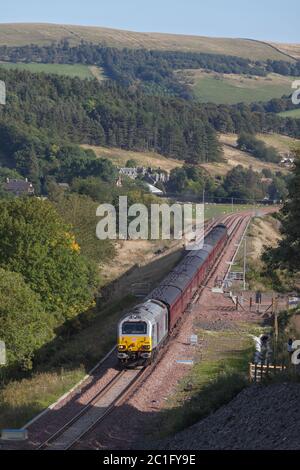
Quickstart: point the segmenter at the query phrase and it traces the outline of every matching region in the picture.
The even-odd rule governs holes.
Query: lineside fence
[[[249,363],[249,381],[257,383],[262,381],[262,379],[274,376],[287,370],[287,366],[283,364],[279,365],[275,365],[267,363],[265,366],[265,364]]]

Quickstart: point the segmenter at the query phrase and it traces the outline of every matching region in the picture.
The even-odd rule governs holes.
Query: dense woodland
[[[283,118],[277,115],[273,110],[275,103],[277,107],[287,108],[281,110],[291,109],[290,105],[292,104],[291,99],[286,97],[279,100],[272,100],[266,103],[256,103],[248,105],[243,103],[229,106],[227,105],[203,104],[202,109],[212,126],[219,132],[226,133],[231,132],[239,134],[243,132],[253,134],[261,132],[264,133],[271,133],[273,132],[299,138],[300,134],[300,119],[288,118]]]
[[[267,197],[272,201],[277,201],[284,200],[287,195],[287,185],[291,176],[286,176],[279,172],[273,173],[269,170],[265,169],[262,173],[258,173],[251,168],[244,168],[239,165],[230,170],[225,177],[212,178],[207,172],[197,167],[189,165],[185,165],[181,168],[176,168],[171,171],[170,178],[166,189],[172,193],[188,197],[195,197],[201,200],[204,191],[205,202],[221,202],[250,203],[256,201],[261,201]],[[272,180],[272,183],[265,182],[266,178]]]
[[[197,162],[220,160],[221,154],[215,132],[202,110],[195,105],[184,100],[145,95],[139,90],[131,90],[112,83],[99,84],[96,80],[90,81],[57,76],[16,71],[7,71],[0,70],[0,79],[5,80],[8,91],[7,105],[0,108],[0,123],[12,123],[28,135],[49,137],[66,141],[121,147],[127,149],[156,151],[168,156]]]
[[[272,71],[282,75],[300,76],[300,62],[290,62],[269,60],[265,61],[253,61],[239,57],[219,54],[211,54],[177,51],[163,51],[139,49],[120,49],[91,44],[84,42],[77,46],[70,47],[68,41],[63,41],[59,43],[47,46],[29,45],[21,47],[10,47],[4,46],[0,47],[0,60],[16,62],[22,61],[29,62],[80,64],[96,65],[102,67],[107,77],[116,81],[122,85],[127,86],[138,83],[142,83],[142,88],[148,92],[173,95],[188,99],[192,99],[192,94],[188,87],[179,82],[174,71],[181,69],[200,69],[210,70],[221,73],[228,73],[265,76]]]
[[[288,118],[281,118],[273,113],[266,112],[263,105],[247,105],[241,104],[232,106],[207,104],[201,105],[181,99],[146,95],[141,90],[128,88],[109,82],[100,85],[96,80],[83,80],[52,75],[30,73],[23,71],[8,71],[0,70],[0,79],[5,80],[8,90],[7,105],[0,108],[1,143],[0,158],[2,165],[18,170],[27,177],[26,172],[40,172],[42,177],[55,173],[55,164],[62,178],[68,179],[77,174],[61,168],[65,166],[62,148],[71,143],[86,143],[135,150],[150,150],[191,163],[218,161],[223,157],[217,139],[216,132],[254,133],[259,132],[277,132],[296,137],[300,135],[300,120]],[[82,176],[94,175],[92,170]],[[76,172],[81,172],[80,164]],[[86,156],[93,157],[91,153]]]

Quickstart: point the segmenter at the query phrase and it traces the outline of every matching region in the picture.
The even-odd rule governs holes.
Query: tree
[[[113,257],[115,252],[113,244],[111,240],[99,240],[96,236],[96,227],[98,220],[96,217],[96,210],[100,201],[96,202],[86,195],[73,193],[62,196],[55,204],[56,209],[66,223],[71,225],[72,231],[75,235],[76,239],[80,246],[81,251],[81,255],[85,256],[89,261],[98,265],[108,259]],[[106,189],[107,193],[110,190]]]
[[[215,188],[215,184],[213,179],[206,173],[200,168],[193,165],[186,164],[182,167],[173,169],[170,174],[170,178],[167,184],[168,190],[172,192],[190,194],[194,196],[202,197],[203,191],[204,188],[206,190],[209,196],[213,195]]]
[[[279,245],[275,248],[267,250],[263,257],[269,268],[271,270],[278,268],[287,269],[292,272],[300,271],[300,150],[295,153],[297,157],[294,175],[289,185],[289,197],[281,212],[282,220],[282,232],[283,238],[279,243]]]
[[[241,133],[237,141],[237,145],[239,149],[244,150],[250,153],[255,157],[261,160],[269,162],[280,162],[280,155],[274,147],[270,147],[266,146],[264,142],[258,139],[253,135],[245,133]]]
[[[242,200],[251,200],[260,199],[264,197],[265,195],[262,183],[261,182],[261,177],[259,173],[253,171],[252,168],[246,169],[239,165],[228,172],[224,180],[223,185],[224,190],[225,190],[230,198],[236,198]]]
[[[75,241],[70,229],[61,219],[50,202],[32,198],[15,198],[17,199],[0,201],[0,267],[12,271],[21,273],[26,281],[33,291],[39,294],[46,311],[54,314],[61,321],[66,318],[70,318],[89,306],[93,298],[92,289],[94,285],[94,276],[90,266],[80,254],[80,248]]]
[[[32,365],[32,360],[36,351],[53,337],[50,317],[46,314],[39,296],[29,288],[22,275],[14,272],[4,270],[0,268],[0,339],[4,341],[6,345],[7,359],[7,366],[17,367],[24,370],[31,369]]]
[[[134,159],[129,159],[126,163],[126,167],[130,168],[134,168],[138,166],[137,161]]]
[[[284,200],[287,196],[288,195],[288,191],[284,180],[281,178],[275,176],[275,177],[272,178],[273,180],[268,189],[268,192],[270,200],[275,201],[280,201]]]
[[[186,187],[188,182],[188,178],[184,169],[182,168],[176,168],[171,170],[170,174],[170,178],[168,184],[168,189],[172,192],[182,192]]]

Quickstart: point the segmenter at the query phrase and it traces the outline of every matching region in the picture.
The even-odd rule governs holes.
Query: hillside
[[[223,176],[234,167],[239,164],[246,168],[250,166],[256,171],[261,172],[264,168],[269,169],[274,172],[279,171],[287,174],[288,170],[276,164],[267,162],[260,161],[249,154],[236,148],[237,135],[233,134],[220,134],[219,139],[224,152],[224,161],[201,164],[200,166],[205,169],[213,176],[221,175]],[[100,146],[82,145],[86,149],[90,148],[95,152],[98,157],[109,158],[116,166],[125,166],[128,159],[134,159],[139,166],[149,166],[155,168],[160,168],[167,171],[170,171],[175,168],[183,165],[184,161],[168,158],[156,152],[144,152],[130,151],[117,148],[109,148]],[[275,147],[281,154],[287,153],[300,144],[299,140],[276,134],[258,134],[258,138],[264,141],[267,145]]]
[[[294,78],[280,75],[274,73],[269,74],[265,77],[240,75],[238,74],[225,74],[213,72],[208,72],[200,69],[190,70],[182,70],[177,72],[180,81],[188,85],[192,88],[194,96],[201,102],[210,102],[218,104],[233,104],[241,102],[250,103],[257,101],[268,101],[273,98],[279,98],[284,95],[289,95],[292,89],[291,86]]]
[[[277,48],[281,51],[297,59],[298,60],[300,60],[300,45],[298,44],[287,44],[279,43],[281,44],[273,43],[269,43],[272,45]]]
[[[6,69],[11,69],[26,70],[33,73],[49,73],[63,75],[71,77],[78,77],[82,79],[87,79],[96,78],[100,81],[105,78],[103,72],[100,67],[84,65],[85,64],[58,64],[54,63],[49,64],[39,63],[8,63],[0,62],[0,67]]]
[[[200,165],[204,168],[213,176],[224,175],[233,168],[238,165],[241,165],[246,168],[250,166],[256,171],[260,172],[264,169],[269,169],[273,172],[280,171],[283,173],[289,172],[285,168],[273,163],[261,161],[247,153],[236,148],[237,135],[233,134],[221,134],[218,139],[222,145],[224,156],[224,162],[217,163],[208,163]],[[269,136],[265,134],[263,139],[267,145],[272,145],[282,152],[285,148],[287,152],[290,146],[296,144],[297,140],[282,136],[277,136],[279,140],[276,140],[276,135]],[[262,138],[261,134],[257,137]],[[280,142],[277,145],[276,142]]]
[[[264,141],[266,145],[275,147],[278,151],[279,153],[283,155],[300,147],[300,140],[296,139],[286,136],[274,133],[275,134],[259,134],[258,133],[257,138]]]
[[[228,404],[190,428],[180,433],[159,445],[163,449],[181,450],[215,449],[238,450],[271,449],[278,450],[282,449],[299,450],[300,414],[299,402],[300,396],[300,383],[284,383],[267,386],[253,386],[244,390],[233,400]]]
[[[198,36],[158,33],[143,33],[99,27],[78,26],[68,25],[25,23],[4,23],[0,25],[0,45],[17,46],[29,44],[35,44],[44,45],[56,41],[68,39],[72,45],[79,44],[82,40],[94,43],[100,43],[107,46],[122,48],[126,47],[131,48],[139,48],[169,50],[178,50],[211,53],[218,53],[243,57],[256,60],[272,59],[277,60],[293,61],[292,57],[281,51],[272,45],[263,42],[246,39],[220,38],[213,38]],[[282,45],[285,47],[289,50],[289,45]]]
[[[154,152],[145,152],[129,151],[118,148],[109,148],[96,146],[86,145],[81,146],[83,147],[92,149],[98,157],[107,158],[113,162],[116,166],[122,167],[126,166],[126,162],[131,159],[134,159],[137,163],[138,166],[151,167],[156,168],[160,168],[166,171],[171,171],[172,169],[183,165],[184,162],[176,159],[168,158],[164,156]]]

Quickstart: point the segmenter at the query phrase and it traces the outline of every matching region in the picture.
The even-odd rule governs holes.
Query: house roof
[[[5,183],[4,187],[7,191],[11,191],[16,193],[29,192],[34,192],[34,189],[33,184],[25,180],[9,180]]]

